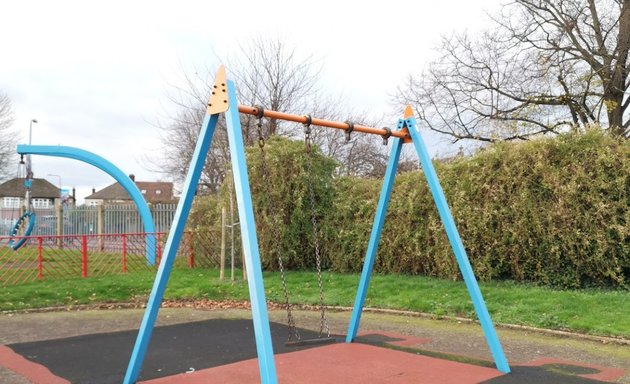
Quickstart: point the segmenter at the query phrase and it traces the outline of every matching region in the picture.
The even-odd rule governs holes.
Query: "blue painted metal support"
[[[17,146],[17,151],[19,154],[38,155],[69,158],[87,163],[100,169],[112,176],[129,194],[136,206],[141,217],[146,235],[146,257],[149,264],[154,265],[155,263],[156,242],[155,235],[155,225],[149,208],[144,198],[133,181],[123,172],[112,163],[104,158],[93,153],[78,148],[63,146],[44,146],[26,145],[22,144]]]
[[[179,244],[187,221],[199,180],[212,139],[219,115],[214,113],[213,115],[206,115],[200,131],[199,136],[191,162],[191,166],[187,174],[172,226],[164,249],[164,253],[150,295],[147,306],[124,379],[125,384],[135,383],[138,378],[158,313],[173,265]]]
[[[269,322],[264,289],[263,278],[250,189],[243,141],[236,96],[233,81],[227,80],[227,88],[230,108],[225,114],[235,188],[243,246],[247,268],[248,283],[256,343],[260,374],[262,384],[276,384],[277,380]]]
[[[404,118],[404,123],[408,129],[430,189],[448,237],[467,288],[497,368],[500,372],[509,373],[510,369],[492,322],[464,247],[442,189],[425,144],[419,131],[414,117]]]
[[[360,280],[349,326],[345,342],[350,343],[356,338],[367,292],[369,285],[381,233],[395,178],[398,163],[403,142],[398,138],[393,138],[388,164],[384,178],[371,233]]]

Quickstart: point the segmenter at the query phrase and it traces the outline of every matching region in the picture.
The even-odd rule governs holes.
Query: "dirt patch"
[[[113,305],[106,309],[77,309],[45,312],[0,314],[0,344],[6,344],[62,338],[81,335],[128,330],[137,330],[144,312],[143,308],[123,309]],[[627,374],[616,382],[630,384],[630,350],[627,346],[569,337],[564,335],[547,335],[532,331],[497,328],[498,333],[506,355],[511,365],[525,364],[534,361],[552,358],[566,361],[625,369]],[[419,343],[408,346],[430,352],[461,355],[473,359],[492,360],[480,326],[474,323],[458,321],[428,319],[415,316],[377,313],[363,313],[360,333],[381,331],[416,337]],[[219,318],[251,318],[249,307],[246,302],[166,302],[159,314],[157,326]],[[332,334],[346,334],[351,313],[347,311],[328,311],[328,320]],[[320,318],[318,311],[294,310],[295,323],[298,327],[318,330]],[[272,306],[269,312],[270,321],[286,323],[286,312]],[[3,374],[9,374],[0,370],[0,382],[23,384]]]

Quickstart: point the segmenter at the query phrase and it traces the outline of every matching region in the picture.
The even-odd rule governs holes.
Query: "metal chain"
[[[296,327],[289,300],[289,294],[286,282],[286,275],[280,250],[280,235],[279,226],[274,223],[271,226],[273,245],[273,250],[276,254],[281,277],[282,286],[284,297],[284,305],[287,312],[288,334],[288,341],[300,341],[300,335]],[[261,155],[260,162],[260,170],[262,175],[263,183],[268,201],[268,209],[271,214],[275,211],[270,188],[269,175],[264,148],[265,144],[265,140],[262,130],[262,116],[259,116],[257,127],[259,137],[258,140]],[[271,216],[274,222],[276,217]]]
[[[26,157],[25,168],[26,175],[24,180],[25,194],[25,207],[28,212],[32,211],[32,191],[33,177],[34,175],[32,169],[31,155],[27,153]]]
[[[326,337],[330,337],[330,331],[326,315],[326,309],[324,303],[324,297],[322,276],[321,269],[321,261],[320,240],[318,224],[315,209],[316,204],[312,178],[313,163],[311,133],[310,124],[306,124],[304,129],[305,137],[305,149],[307,156],[307,184],[310,202],[311,218],[311,222],[313,229],[313,238],[315,250],[317,277],[319,292],[320,326],[319,337],[321,338],[325,329],[326,333]]]

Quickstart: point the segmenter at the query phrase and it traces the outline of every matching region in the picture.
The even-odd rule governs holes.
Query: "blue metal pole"
[[[262,384],[276,384],[277,380],[271,335],[264,289],[263,279],[250,188],[248,178],[247,167],[237,101],[233,81],[227,80],[228,99],[230,106],[226,113],[227,129],[237,202],[243,247],[247,269],[248,283],[259,366]]]
[[[63,146],[41,146],[25,145],[21,144],[16,147],[19,154],[29,154],[69,158],[90,164],[102,170],[111,176],[128,192],[135,204],[141,217],[146,235],[146,257],[149,264],[154,265],[155,261],[156,242],[155,237],[155,225],[149,208],[144,198],[134,182],[123,172],[112,163],[104,158],[91,152],[79,148]]]
[[[497,368],[500,372],[509,373],[510,369],[494,327],[470,263],[447,202],[425,144],[420,133],[417,128],[415,117],[407,117],[405,123],[411,136],[423,170],[436,205],[467,288]]]
[[[384,178],[371,233],[360,280],[349,326],[345,342],[350,343],[356,338],[363,308],[370,281],[379,241],[386,214],[387,208],[390,198],[401,150],[403,143],[400,138],[393,138],[390,154],[386,171]]]
[[[214,130],[218,120],[218,114],[206,115],[202,125],[189,170],[184,183],[182,192],[165,247],[164,254],[160,263],[135,344],[124,379],[125,384],[135,383],[138,378],[151,336],[172,268],[180,241],[187,221],[199,180],[212,139]]]

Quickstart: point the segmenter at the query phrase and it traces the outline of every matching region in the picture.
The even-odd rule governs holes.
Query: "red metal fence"
[[[79,277],[101,276],[111,274],[131,273],[141,271],[156,271],[158,267],[149,265],[146,260],[146,233],[127,233],[124,234],[44,236],[31,236],[19,250],[15,251],[9,246],[0,247],[0,286],[19,284],[45,279],[59,279]],[[219,263],[219,250],[209,237],[195,232],[186,232],[182,238],[175,262],[175,267],[184,268],[217,267]],[[158,261],[161,257],[167,237],[166,233],[156,233],[156,249],[148,251],[155,254]],[[8,244],[9,237],[0,235],[0,243]]]

